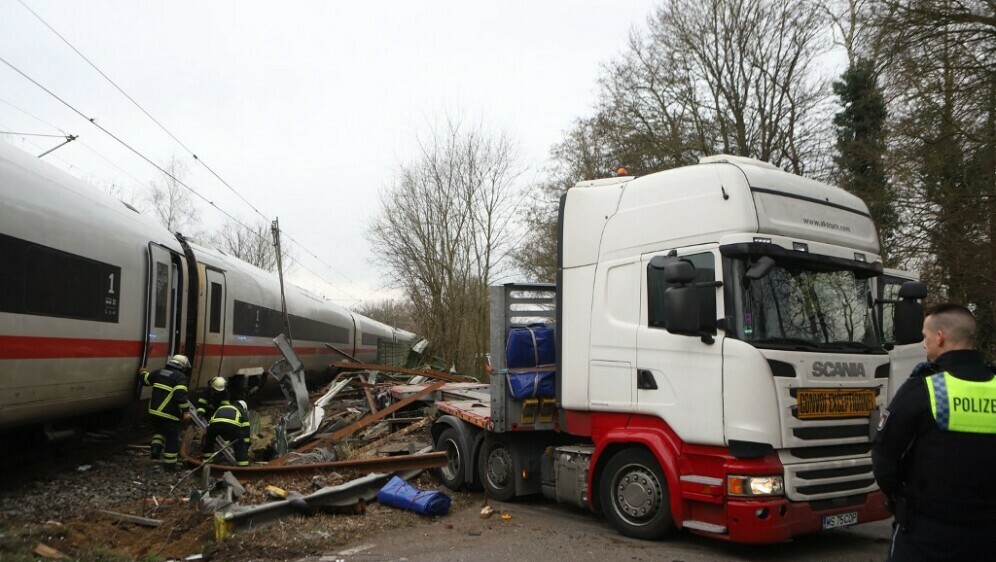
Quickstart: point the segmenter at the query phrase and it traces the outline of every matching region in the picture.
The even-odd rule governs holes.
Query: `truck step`
[[[700,521],[691,520],[687,520],[682,523],[683,528],[692,529],[705,532],[717,534],[726,534],[728,527]]]

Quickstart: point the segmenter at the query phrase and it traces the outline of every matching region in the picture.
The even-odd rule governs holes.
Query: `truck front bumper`
[[[857,524],[882,520],[892,516],[885,508],[886,496],[880,491],[867,493],[864,502],[844,507],[837,507],[815,510],[809,502],[792,502],[784,498],[765,500],[729,500],[726,507],[728,527],[726,535],[721,535],[705,532],[701,534],[740,543],[768,544],[782,542],[796,536],[822,531],[827,516],[846,514],[857,512]]]

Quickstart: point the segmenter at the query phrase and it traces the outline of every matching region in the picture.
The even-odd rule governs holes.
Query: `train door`
[[[157,244],[149,243],[148,287],[143,365],[150,370],[163,367],[168,357],[177,352],[179,343],[178,335],[181,294],[179,269],[171,251]]]
[[[222,362],[224,357],[226,305],[227,299],[225,277],[223,272],[207,268],[205,272],[205,297],[202,311],[205,319],[203,334],[201,344],[201,365],[200,374],[202,384],[206,384],[212,378],[222,374]]]

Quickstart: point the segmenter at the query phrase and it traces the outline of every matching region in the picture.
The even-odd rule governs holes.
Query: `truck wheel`
[[[601,506],[613,526],[623,535],[646,540],[662,539],[675,531],[670,506],[670,498],[667,482],[654,455],[645,449],[627,449],[614,456],[605,467],[599,487]]]
[[[515,479],[513,459],[509,445],[503,440],[487,438],[480,455],[479,468],[480,478],[488,497],[501,501],[511,500],[515,495]]]
[[[458,490],[465,484],[465,463],[469,461],[469,456],[462,441],[460,432],[451,427],[444,430],[440,435],[434,447],[435,451],[442,451],[446,453],[448,458],[448,464],[435,471],[437,479],[452,490]]]

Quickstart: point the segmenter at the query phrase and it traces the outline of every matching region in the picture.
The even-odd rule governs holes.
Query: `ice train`
[[[225,376],[238,393],[260,386],[267,368],[281,358],[271,338],[284,331],[278,277],[214,249],[173,234],[115,198],[0,141],[0,432],[24,426],[46,424],[91,413],[119,409],[136,401],[136,373],[140,367],[159,368],[171,354],[185,353],[192,361],[191,388],[204,388],[214,376]],[[379,345],[410,342],[415,335],[357,314],[290,284],[285,289],[294,348],[309,371],[320,371],[342,357],[325,344],[329,344],[364,361],[375,361]]]

